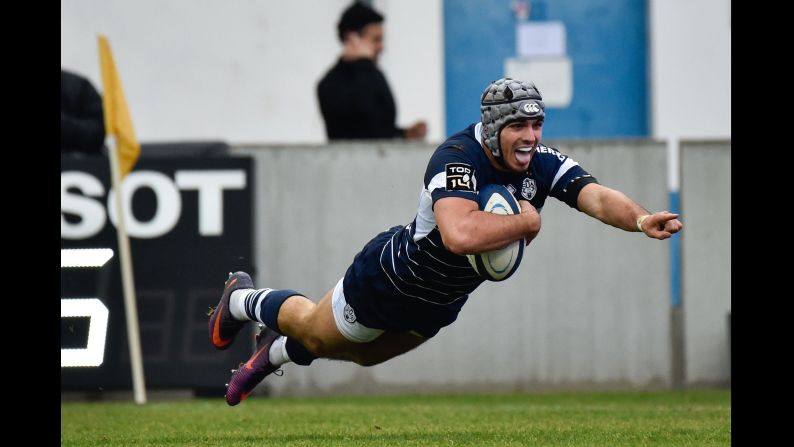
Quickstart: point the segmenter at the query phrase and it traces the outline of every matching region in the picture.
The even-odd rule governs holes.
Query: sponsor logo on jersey
[[[510,193],[514,195],[516,191],[516,189],[512,184],[508,184],[506,187]]]
[[[354,311],[350,305],[349,304],[345,304],[344,311],[344,317],[347,322],[351,323],[355,323],[356,321],[356,316]]]
[[[449,163],[445,165],[446,171],[446,187],[447,191],[451,191],[455,190],[460,191],[474,191],[473,182],[473,170],[470,165],[463,163]]]
[[[557,157],[560,161],[564,161],[567,157],[567,156],[562,154],[554,148],[550,148],[546,146],[541,145],[537,147],[537,152],[541,153],[550,154],[551,154]]]
[[[521,195],[528,200],[530,200],[536,195],[537,189],[536,183],[534,179],[524,178],[522,186]]]

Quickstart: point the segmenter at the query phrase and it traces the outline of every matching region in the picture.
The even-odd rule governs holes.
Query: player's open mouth
[[[515,149],[515,157],[518,162],[523,165],[528,164],[531,160],[532,155],[534,147],[523,147]]]

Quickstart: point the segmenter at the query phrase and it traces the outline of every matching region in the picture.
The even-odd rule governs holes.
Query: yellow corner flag
[[[132,124],[119,75],[115,65],[109,44],[105,36],[99,36],[100,67],[103,87],[103,92],[102,96],[106,134],[115,136],[119,155],[119,162],[122,178],[130,172],[140,156],[140,145],[135,136]]]

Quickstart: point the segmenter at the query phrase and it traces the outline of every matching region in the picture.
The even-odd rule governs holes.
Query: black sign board
[[[129,215],[126,220],[132,256],[146,388],[186,388],[222,394],[230,369],[247,360],[252,351],[255,325],[251,324],[229,350],[216,351],[208,340],[207,307],[216,305],[229,272],[243,270],[255,277],[253,257],[253,192],[252,160],[246,157],[174,158],[142,158],[124,181],[122,203]],[[132,389],[132,381],[115,218],[115,198],[111,192],[109,164],[106,158],[74,158],[63,156],[61,166],[61,245],[63,262],[65,250],[102,249],[109,258],[101,267],[61,267],[61,389],[68,390]]]

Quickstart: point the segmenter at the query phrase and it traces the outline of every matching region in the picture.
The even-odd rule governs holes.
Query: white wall
[[[129,1],[115,0],[61,0],[61,64],[63,68],[83,74],[101,91],[96,34],[102,33],[108,37],[122,80],[138,138],[143,142],[218,139],[234,144],[251,143],[320,143],[327,140],[315,93],[316,82],[335,61],[341,48],[336,35],[336,22],[350,0],[238,0],[231,2],[208,0]],[[441,0],[379,0],[373,5],[386,16],[386,46],[380,64],[392,87],[397,105],[399,125],[408,125],[419,118],[428,121],[428,141],[439,141],[443,138],[444,116]]]
[[[682,279],[687,382],[694,385],[711,383],[717,380],[730,381],[729,343],[727,318],[732,309],[731,272],[731,238],[732,230],[731,207],[731,149],[718,142],[694,143],[682,144],[682,176],[681,211],[685,229],[681,234],[683,275]],[[719,231],[713,228],[718,221]]]
[[[650,68],[652,92],[651,102],[652,136],[658,138],[676,136],[682,138],[731,138],[731,12],[729,0],[650,0],[649,5],[651,36],[651,64]]]
[[[237,0],[229,3],[210,0],[127,1],[117,0],[61,0],[61,66],[88,76],[100,90],[96,34],[107,34],[121,75],[137,133],[142,142],[217,139],[235,144],[256,143],[323,143],[326,137],[315,94],[315,83],[334,62],[340,49],[334,28],[348,0]],[[651,44],[651,125],[653,138],[730,138],[731,106],[731,14],[728,0],[649,0]],[[386,49],[379,62],[393,88],[398,108],[398,124],[407,125],[418,119],[428,120],[430,143],[444,139],[443,0],[374,0],[373,5],[386,16]]]

